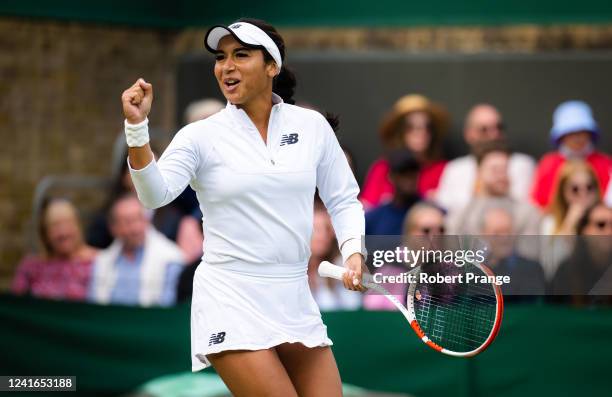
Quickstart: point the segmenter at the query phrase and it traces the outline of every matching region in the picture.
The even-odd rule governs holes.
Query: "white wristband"
[[[347,240],[342,244],[341,251],[342,258],[344,264],[352,254],[357,253],[361,254],[366,261],[367,257],[367,250],[362,245],[362,239],[352,238]]]
[[[148,122],[148,118],[144,118],[146,119],[137,124],[131,124],[125,119],[124,126],[124,130],[125,132],[127,145],[130,147],[141,147],[149,143]]]

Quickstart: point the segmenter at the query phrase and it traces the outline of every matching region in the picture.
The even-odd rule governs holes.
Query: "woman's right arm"
[[[146,82],[140,77],[131,87],[124,91],[121,98],[122,100],[123,110],[126,121],[126,129],[138,126],[143,126],[151,109],[153,97],[153,89],[152,84]],[[129,147],[128,152],[130,165],[133,169],[138,170],[146,167],[153,159],[153,154],[149,144],[147,135],[147,142],[143,142],[143,146],[132,146],[128,140]],[[138,128],[133,128],[137,134]],[[136,141],[132,144],[137,145]]]
[[[155,160],[149,144],[147,117],[150,111],[153,97],[153,86],[140,78],[136,83],[125,91],[122,96],[123,111],[126,119],[125,124],[126,141],[129,147],[128,154],[128,164],[131,176],[139,198],[143,205],[148,208],[157,208],[167,204],[178,196],[195,176],[195,171],[198,167],[199,157],[197,153],[197,149],[185,131],[179,131],[163,154],[158,164]]]

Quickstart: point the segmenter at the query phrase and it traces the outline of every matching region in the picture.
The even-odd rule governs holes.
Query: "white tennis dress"
[[[300,342],[309,347],[331,345],[318,308],[309,290],[306,273],[313,222],[313,198],[316,187],[331,216],[344,259],[356,252],[364,252],[361,241],[364,231],[364,211],[357,197],[359,189],[334,133],[325,118],[317,112],[284,103],[280,97],[274,94],[266,144],[245,112],[230,103],[220,112],[204,120],[187,125],[178,132],[157,163],[153,161],[141,170],[129,169],[140,200],[147,208],[157,208],[170,202],[180,194],[188,184],[196,191],[202,213],[205,241],[202,262],[195,274],[191,314],[192,370],[197,371],[210,365],[205,355],[228,350],[244,349],[255,350],[269,348],[285,342]]]

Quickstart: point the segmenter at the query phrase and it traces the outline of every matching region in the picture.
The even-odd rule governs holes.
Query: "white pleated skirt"
[[[211,354],[229,350],[258,350],[270,348],[285,343],[301,343],[308,347],[329,346],[333,344],[327,335],[327,329],[322,321],[320,312],[310,290],[304,264],[287,265],[288,272],[278,272],[278,265],[270,266],[277,274],[265,275],[266,270],[258,269],[254,275],[224,266],[212,265],[202,262],[195,273],[191,312],[191,339],[192,371],[199,371],[211,365],[206,356]]]

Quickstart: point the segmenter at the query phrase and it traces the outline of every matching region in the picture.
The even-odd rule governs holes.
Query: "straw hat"
[[[425,112],[429,114],[432,122],[432,139],[431,146],[439,145],[441,138],[448,129],[450,121],[448,112],[441,106],[432,102],[427,98],[421,95],[415,94],[411,94],[402,97],[395,103],[391,111],[384,117],[379,130],[381,140],[387,148],[397,148],[404,147],[403,132],[404,119],[407,114],[415,112]]]

